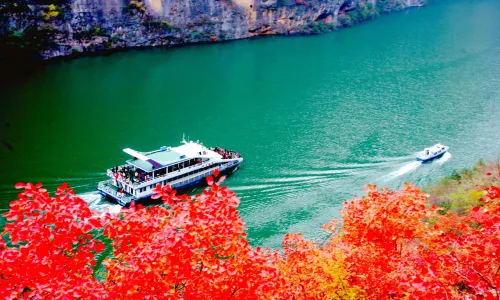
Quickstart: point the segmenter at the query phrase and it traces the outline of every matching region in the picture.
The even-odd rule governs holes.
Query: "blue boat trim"
[[[448,151],[449,147],[439,144],[437,144],[433,146],[428,148],[425,148],[423,152],[419,153],[419,154],[416,158],[417,161],[423,162],[427,162],[433,160],[442,156]]]

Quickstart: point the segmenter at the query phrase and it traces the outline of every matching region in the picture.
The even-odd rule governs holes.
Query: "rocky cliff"
[[[316,34],[342,27],[347,27],[390,11],[403,9],[407,7],[424,5],[425,0],[8,0],[0,5],[0,41],[4,57],[23,53],[31,56],[35,54],[44,59],[61,56],[119,48],[158,46],[162,45],[169,46],[189,43],[212,42],[245,38],[259,35],[280,34]]]

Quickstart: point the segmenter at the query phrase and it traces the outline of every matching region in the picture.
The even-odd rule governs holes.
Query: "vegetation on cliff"
[[[456,298],[481,299],[498,299],[500,279],[500,188],[488,183],[500,181],[500,172],[487,172],[487,180],[475,190],[482,196],[473,207],[456,213],[452,208],[445,211],[429,203],[434,198],[409,185],[397,192],[368,185],[367,196],[346,202],[342,211],[343,223],[333,220],[323,228],[332,235],[321,246],[306,239],[300,234],[287,234],[283,242],[283,250],[275,251],[252,248],[247,242],[244,224],[237,212],[239,200],[233,192],[221,185],[224,179],[207,178],[209,188],[194,198],[178,194],[168,187],[156,187],[154,198],[162,198],[165,205],[148,207],[132,206],[116,215],[95,213],[65,184],[58,188],[53,198],[40,184],[17,184],[15,188],[24,189],[3,216],[7,219],[0,240],[0,296],[7,299],[20,298],[143,298],[147,297],[177,299],[379,299],[395,298],[449,299]]]
[[[459,171],[455,170],[448,176],[444,177],[441,181],[435,184],[428,186],[424,191],[430,194],[429,203],[443,207],[441,214],[451,211],[452,213],[461,214],[481,204],[482,199],[484,196],[482,191],[490,186],[500,186],[500,177],[495,175],[500,173],[500,162],[494,163],[486,163],[481,160],[471,168],[465,168]]]
[[[318,34],[339,28],[351,26],[376,17],[383,13],[408,7],[407,0],[335,0],[321,1],[317,0],[273,1],[257,2],[246,7],[238,0],[209,2],[213,7],[210,11],[207,7],[198,9],[183,6],[175,1],[169,4],[169,12],[164,12],[161,3],[152,4],[143,0],[127,0],[119,5],[114,3],[104,6],[99,1],[55,0],[6,0],[0,4],[0,60],[35,58],[46,58],[119,48],[223,41],[260,35],[277,34]],[[417,0],[415,5],[420,5],[425,0]]]

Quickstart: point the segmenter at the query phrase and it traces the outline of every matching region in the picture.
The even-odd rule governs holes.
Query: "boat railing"
[[[119,199],[120,199],[126,203],[133,201],[137,198],[129,194],[125,193],[121,193],[111,187],[109,182],[99,182],[98,186],[98,190],[99,189]]]
[[[182,172],[183,171],[196,169],[200,169],[215,164],[212,162],[209,163],[193,165],[182,169],[166,173],[166,174],[159,176],[157,176],[146,181],[137,182],[133,182],[129,180],[129,182],[126,182],[126,181],[122,179],[118,179],[119,182],[126,185],[132,186],[135,188],[145,183],[150,183],[159,179],[162,179],[168,177],[173,175],[171,174],[181,174]],[[107,172],[108,176],[114,178],[111,169],[108,169]]]
[[[180,174],[181,172],[181,171],[193,169],[201,169],[208,166],[215,164],[211,162],[212,163],[207,163],[199,165],[199,164],[191,166],[167,173],[163,175],[155,177],[147,181],[145,181],[138,183],[134,183],[134,186],[137,186],[142,184],[146,182],[156,181],[156,180],[161,178],[165,178],[172,175],[173,174],[177,173]]]

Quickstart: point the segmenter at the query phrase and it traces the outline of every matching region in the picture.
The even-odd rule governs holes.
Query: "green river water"
[[[304,232],[307,238],[318,240],[325,238],[320,226],[338,215],[342,202],[362,193],[363,184],[371,183],[398,188],[407,180],[422,187],[457,169],[471,166],[480,159],[500,160],[500,0],[431,0],[428,6],[382,16],[378,19],[353,28],[312,37],[274,37],[207,45],[125,52],[105,56],[55,62],[2,87],[0,167],[0,212],[8,208],[8,203],[17,196],[13,186],[18,181],[43,182],[50,191],[65,180],[96,209],[109,208],[116,210],[117,206],[100,198],[95,191],[97,181],[105,179],[105,169],[123,162],[128,157],[121,149],[128,147],[142,151],[178,145],[183,133],[210,146],[219,146],[239,151],[245,159],[244,165],[225,182],[241,197],[240,213],[247,225],[251,244],[278,248],[285,232]],[[450,146],[450,154],[433,163],[420,165],[415,162],[415,152],[438,142]]]

